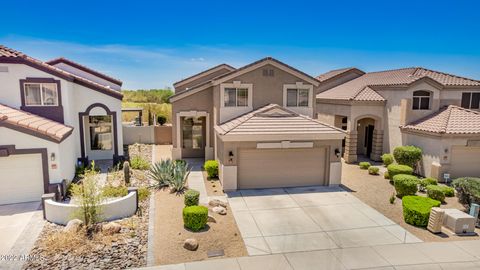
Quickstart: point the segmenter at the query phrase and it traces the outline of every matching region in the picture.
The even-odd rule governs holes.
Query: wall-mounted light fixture
[[[450,151],[449,150],[448,148],[445,148],[444,151],[446,154]]]
[[[340,156],[340,151],[337,147],[334,151],[335,154],[338,159]]]
[[[229,162],[233,162],[233,156],[234,158],[233,152],[234,151],[229,151]]]
[[[56,158],[55,153],[51,153],[50,157],[51,161],[55,161]]]

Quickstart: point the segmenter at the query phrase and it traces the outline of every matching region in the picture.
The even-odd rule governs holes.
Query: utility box
[[[441,229],[443,224],[444,214],[444,210],[439,207],[435,207],[431,208],[431,211],[427,228],[430,232],[435,233],[441,233]]]
[[[472,203],[470,207],[470,212],[469,214],[475,218],[476,222],[475,221],[476,226],[479,226],[479,217],[480,205],[473,203]]]
[[[444,213],[443,225],[449,229],[456,234],[470,234],[474,233],[476,220],[475,218],[457,209],[444,209],[445,215]]]

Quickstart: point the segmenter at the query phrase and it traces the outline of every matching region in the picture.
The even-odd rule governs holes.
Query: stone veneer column
[[[372,144],[372,152],[370,156],[371,159],[375,161],[380,161],[383,153],[383,130],[380,130],[374,129],[373,133]]]
[[[357,161],[357,131],[347,131],[346,137],[345,140],[345,147],[344,156],[343,156],[346,163],[353,163]]]

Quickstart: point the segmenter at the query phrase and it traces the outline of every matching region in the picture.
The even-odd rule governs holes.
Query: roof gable
[[[223,69],[228,70],[228,72],[234,71],[236,69],[235,68],[227,64],[221,64],[201,72],[188,77],[174,83],[173,82],[173,86],[176,88],[180,87],[180,86],[196,80]]]
[[[325,82],[326,81],[334,78],[339,77],[348,73],[356,73],[360,75],[362,75],[366,73],[361,70],[353,67],[348,67],[350,68],[345,68],[328,71],[328,72],[321,74],[315,78],[321,82]]]

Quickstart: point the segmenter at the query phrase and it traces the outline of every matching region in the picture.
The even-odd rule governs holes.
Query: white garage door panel
[[[452,147],[451,166],[450,173],[452,178],[465,177],[467,176],[480,177],[480,147]]]
[[[240,150],[239,154],[238,175],[238,183],[240,189],[257,188],[283,187],[296,186],[325,185],[325,174],[326,148],[314,148],[312,149],[248,149]]]
[[[7,204],[34,201],[40,201],[43,193],[43,175],[41,155],[39,154],[30,154],[26,155],[12,155],[8,157],[0,157],[0,204]]]

